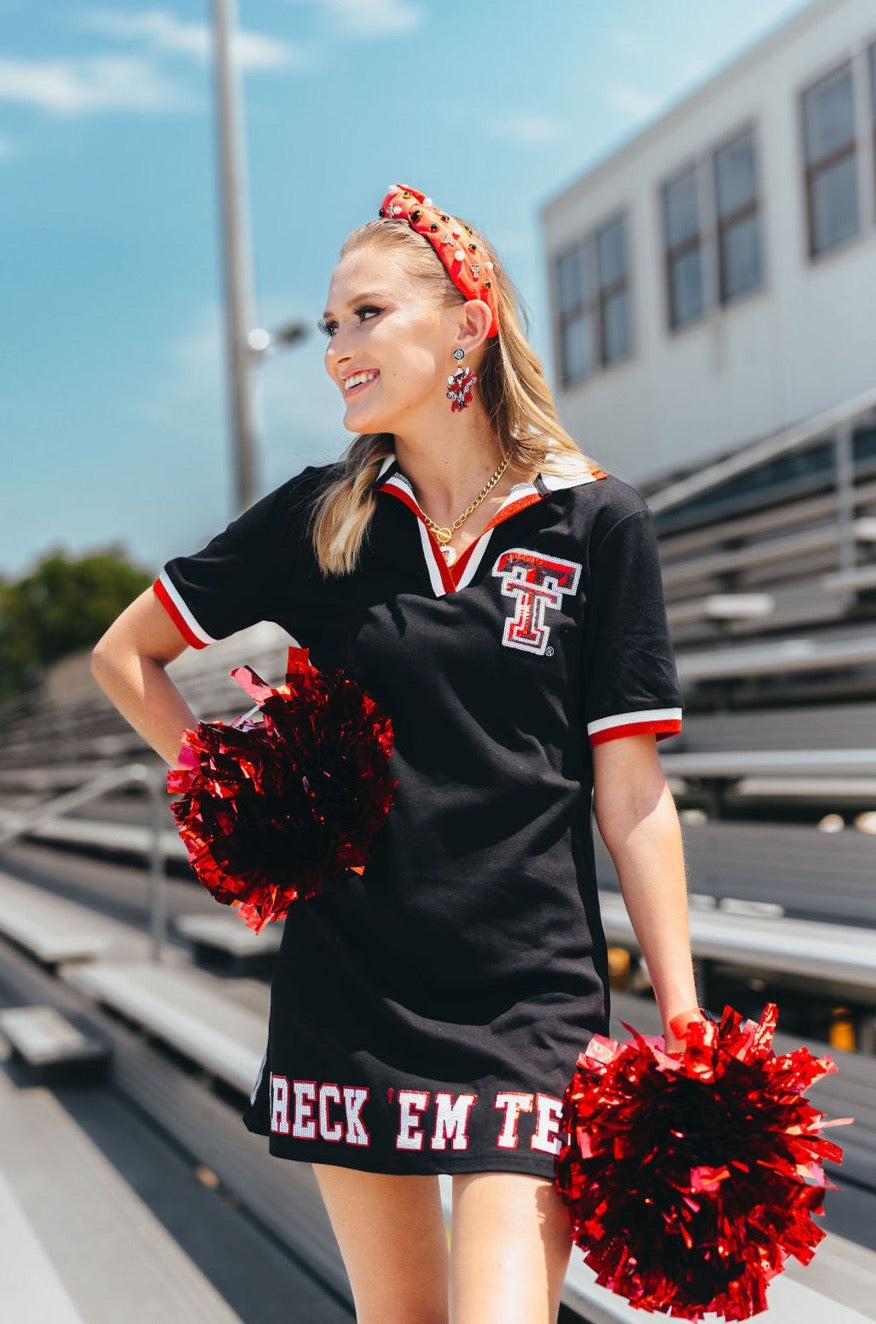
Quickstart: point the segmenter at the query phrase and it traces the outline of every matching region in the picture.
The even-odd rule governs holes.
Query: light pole
[[[219,161],[225,297],[225,334],[229,389],[235,514],[250,506],[258,496],[257,443],[250,373],[253,363],[274,352],[275,347],[293,345],[307,334],[307,326],[298,322],[285,323],[272,332],[252,327],[250,251],[246,211],[247,187],[244,143],[241,129],[240,92],[231,49],[231,38],[237,26],[235,0],[213,0],[217,138],[217,152]]]
[[[231,33],[236,30],[236,0],[213,0],[215,85],[216,89],[217,143],[220,179],[225,297],[225,335],[229,385],[235,508],[238,512],[253,503],[257,496],[256,447],[252,401],[250,391],[247,334],[250,324],[251,284],[248,259],[249,247],[245,210],[246,186],[245,159],[240,131],[239,94],[231,51]]]

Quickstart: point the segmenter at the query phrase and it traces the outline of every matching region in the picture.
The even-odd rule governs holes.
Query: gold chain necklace
[[[452,566],[457,558],[457,551],[449,545],[453,534],[483,501],[502,476],[509,462],[509,458],[506,454],[494,473],[484,486],[478,496],[450,526],[439,526],[423,511],[423,517],[427,526],[434,534],[447,564]]]

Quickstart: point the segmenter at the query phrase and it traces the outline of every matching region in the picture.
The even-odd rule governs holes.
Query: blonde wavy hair
[[[514,286],[488,242],[471,226],[477,247],[493,262],[492,279],[497,301],[498,334],[485,343],[478,375],[481,399],[494,434],[509,462],[542,472],[566,476],[598,468],[560,424],[542,366],[523,333],[527,319]],[[357,435],[334,467],[336,474],[315,501],[307,526],[323,574],[349,574],[355,569],[377,500],[373,486],[383,460],[394,453],[394,436],[384,433]],[[440,302],[450,305],[465,301],[429,242],[410,228],[406,220],[374,219],[354,230],[342,245],[340,259],[359,249],[371,246],[403,252],[410,273],[430,284]]]

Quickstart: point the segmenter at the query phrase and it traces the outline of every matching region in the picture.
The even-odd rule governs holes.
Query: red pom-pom
[[[171,807],[195,873],[219,903],[236,905],[248,926],[258,931],[269,921],[284,917],[292,901],[317,895],[326,880],[350,868],[362,873],[374,838],[389,809],[396,783],[388,773],[393,737],[390,720],[380,713],[373,699],[341,672],[326,677],[308,662],[308,649],[289,647],[286,685],[271,689],[247,666],[230,673],[258,704],[260,721],[202,722],[184,734],[179,767],[167,773],[167,790],[183,794]]]
[[[811,1084],[837,1069],[829,1058],[817,1059],[804,1047],[778,1058],[770,1046],[777,1018],[777,1008],[770,1003],[757,1025],[727,1007],[719,1026],[705,1019],[688,1026],[684,1054],[666,1054],[661,1038],[642,1036],[628,1026],[634,1040],[622,1044],[598,1035],[590,1041],[564,1094],[561,1126],[564,1141],[555,1161],[556,1184],[571,1214],[571,1235],[601,1283],[623,1296],[635,1307],[698,1322],[711,1311],[729,1320],[744,1320],[766,1308],[765,1289],[790,1254],[807,1264],[824,1233],[810,1217],[822,1211],[823,1192],[828,1186],[820,1161],[841,1162],[841,1149],[816,1134],[827,1122],[801,1095]]]

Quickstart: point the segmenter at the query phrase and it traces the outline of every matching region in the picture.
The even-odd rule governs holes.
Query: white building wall
[[[561,418],[583,448],[614,473],[638,483],[686,469],[853,396],[876,383],[876,208],[874,204],[874,153],[866,49],[876,38],[875,0],[816,0],[548,203],[541,213],[550,281],[554,258],[621,209],[626,210],[633,339],[633,357],[598,370],[583,383],[555,391]],[[702,209],[707,312],[697,321],[670,332],[665,287],[661,187],[696,157],[710,159],[714,148],[753,124],[758,162],[762,285],[723,307],[710,287],[717,268],[710,214]],[[853,239],[813,260],[808,257],[800,93],[851,56],[854,60],[858,139],[859,232]]]

